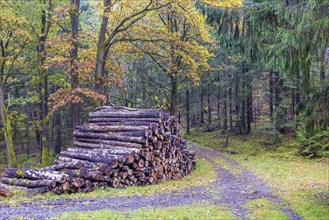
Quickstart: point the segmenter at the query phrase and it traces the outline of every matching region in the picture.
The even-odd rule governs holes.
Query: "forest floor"
[[[43,219],[49,218],[64,219],[99,219],[103,218],[120,219],[128,218],[139,219],[189,219],[193,218],[204,219],[326,219],[329,215],[326,195],[329,195],[322,187],[328,186],[328,180],[325,175],[327,169],[322,165],[327,164],[327,160],[313,161],[316,167],[310,167],[313,171],[317,168],[319,172],[324,171],[324,176],[319,177],[308,173],[310,170],[300,166],[304,165],[298,160],[283,158],[277,158],[264,154],[258,155],[262,151],[255,146],[254,152],[242,151],[247,148],[244,144],[249,142],[245,140],[231,140],[234,147],[225,149],[226,153],[218,150],[211,149],[220,145],[216,132],[211,133],[195,134],[187,138],[199,142],[201,146],[189,142],[189,147],[197,153],[198,159],[196,171],[182,180],[164,182],[158,185],[142,187],[131,187],[127,189],[119,190],[110,189],[100,190],[87,194],[57,195],[49,194],[28,198],[18,195],[13,198],[0,201],[0,219],[28,218]],[[304,170],[304,174],[310,178],[307,187],[313,186],[312,190],[316,190],[313,201],[309,195],[310,189],[306,192],[299,189],[301,179],[307,181],[304,177],[299,179],[299,168]],[[297,162],[293,166],[299,166],[294,172],[289,173],[286,162]],[[297,193],[294,198],[288,193]],[[282,172],[288,172],[284,176]],[[254,158],[260,157],[259,161]]]

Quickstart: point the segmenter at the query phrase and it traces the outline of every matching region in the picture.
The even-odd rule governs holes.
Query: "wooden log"
[[[99,172],[94,172],[89,174],[91,175],[88,177],[89,180],[94,181],[104,181],[104,176]]]
[[[1,182],[8,185],[19,186],[27,187],[30,188],[34,188],[46,186],[52,188],[53,188],[56,186],[56,182],[55,181],[47,180],[37,180],[21,179],[4,177],[2,179],[1,177]]]
[[[110,149],[113,146],[120,147],[131,148],[138,149],[136,150],[142,149],[143,145],[142,144],[127,142],[118,141],[108,140],[97,139],[89,138],[80,138],[80,137],[76,139],[80,142],[93,143],[99,144],[103,144],[104,148],[107,148],[106,144],[107,146],[108,144]],[[81,145],[80,147],[82,147]]]
[[[9,191],[5,189],[0,187],[0,197],[2,197],[11,198],[12,196]]]
[[[60,155],[63,156],[77,159],[90,161],[91,162],[99,162],[111,165],[112,167],[117,166],[117,157],[111,156],[113,157],[105,157],[94,155],[87,154],[83,153],[74,152],[66,151],[62,151]]]
[[[72,169],[64,171],[67,174],[73,177],[77,177],[80,178],[80,177],[84,178],[88,178],[90,176],[90,172],[86,169],[88,168],[84,168],[83,166],[83,168],[72,170]]]
[[[113,169],[111,175],[109,176],[113,177],[117,177],[119,172],[119,169]]]
[[[41,194],[45,193],[49,191],[49,187],[47,186],[32,188],[28,188],[20,186],[14,186],[1,183],[0,184],[0,188],[2,188],[9,192],[18,190],[23,191],[24,191],[30,195]]]
[[[59,156],[58,159],[59,161],[68,162],[78,161],[82,163],[84,167],[89,168],[102,168],[100,167],[108,166],[109,164],[98,162],[89,162],[91,161],[82,160],[74,158],[67,157],[63,156]],[[112,164],[109,165],[113,168],[115,168],[117,165],[117,161],[115,164],[115,160]]]
[[[94,123],[101,122],[113,122],[114,125],[116,121],[117,122],[121,122],[123,123],[128,122],[126,123],[133,122],[143,122],[150,123],[154,122],[156,123],[160,123],[163,121],[159,118],[109,118],[106,117],[102,118],[90,118],[86,121]]]
[[[148,127],[151,123],[155,123],[154,122],[142,121],[122,121],[118,122],[86,122],[85,125],[92,126],[146,126]]]
[[[133,170],[129,168],[127,171],[127,173],[129,176],[133,175]]]
[[[132,155],[126,155],[126,159],[125,164],[132,164],[135,160],[134,156]]]
[[[93,112],[89,113],[89,117],[92,118],[102,118],[106,117],[115,118],[162,118],[162,111],[160,110],[138,110],[136,111],[113,111],[97,112]]]
[[[157,136],[153,136],[152,140],[151,140],[154,145],[157,146],[158,140]]]
[[[138,162],[133,162],[135,163],[129,164],[129,167],[134,170],[137,168],[138,168]]]
[[[26,169],[13,168],[9,168],[6,172],[7,176],[13,178],[25,178],[33,180],[43,180],[41,179],[53,180],[60,183],[63,183],[71,180],[71,177],[66,174],[63,174],[59,172],[47,170],[40,170],[30,169],[26,168]]]
[[[95,189],[94,188],[92,185],[87,187],[82,188],[82,192],[87,193],[91,192]]]
[[[85,180],[85,187],[91,187],[92,186],[92,182],[89,180]]]
[[[84,153],[87,154],[100,156],[105,157],[110,157],[115,158],[120,162],[122,162],[123,157],[130,155],[130,153],[121,154],[123,153],[118,154],[114,154],[111,152],[117,152],[107,149],[93,149],[77,148],[68,148],[67,151],[80,153]]]
[[[66,150],[73,153],[80,153],[87,154],[91,156],[96,156],[100,157],[111,158],[123,163],[126,161],[126,157],[131,154],[119,154],[119,155],[108,153],[108,151],[106,150],[100,150],[96,149],[92,150],[81,148],[70,148]]]
[[[142,144],[147,143],[147,139],[144,137],[138,137],[122,136],[118,136],[113,134],[101,133],[84,132],[74,131],[73,135],[74,137],[89,138],[102,139],[118,141],[129,142],[140,143]]]
[[[46,167],[43,168],[43,170],[54,170],[71,169],[79,169],[84,166],[82,162],[80,161],[74,161],[70,162],[65,162],[59,163]]]
[[[150,124],[150,128],[151,130],[153,135],[157,135],[159,131],[158,128],[159,125],[156,123],[152,123]]]
[[[63,194],[63,190],[62,186],[58,186],[51,191],[58,195]]]
[[[70,188],[70,183],[69,182],[65,182],[62,184],[62,188],[64,192],[68,192]]]
[[[114,188],[118,188],[120,183],[119,179],[115,178],[114,178],[110,181],[109,185],[113,187]]]
[[[84,143],[80,144],[82,142],[74,142],[74,146],[78,146],[74,148],[68,148],[69,151],[89,151],[105,153],[109,154],[118,155],[130,155],[135,154],[135,149],[128,148],[118,147],[113,146],[113,148],[95,148],[77,147],[80,146],[93,146],[91,147],[102,145],[104,144],[98,144]]]
[[[138,166],[138,167],[142,167],[140,168],[144,167],[144,160],[142,158],[140,161],[139,159]]]
[[[169,119],[170,115],[169,113],[165,112],[163,114],[163,120],[166,121]]]
[[[131,108],[124,106],[116,106],[112,104],[110,105],[106,105],[100,106],[95,109],[98,111],[158,111],[158,109],[141,109]]]
[[[139,136],[139,134],[141,134],[140,136],[145,136],[145,133],[141,132],[141,133],[135,132],[137,131],[144,131],[148,130],[148,126],[135,126],[125,125],[101,126],[96,126],[80,125],[75,127],[80,131],[89,132],[115,132],[116,135],[119,135],[119,131],[120,132],[127,134],[128,137],[129,133],[131,136]]]

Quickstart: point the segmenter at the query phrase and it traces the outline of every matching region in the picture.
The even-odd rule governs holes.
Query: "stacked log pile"
[[[171,179],[178,179],[190,173],[195,166],[195,156],[193,152],[186,149],[186,141],[179,137],[179,126],[174,117],[159,110],[145,110],[120,107],[101,106],[97,108],[95,112],[91,112],[87,121],[84,125],[77,126],[73,134],[74,138],[73,147],[61,152],[58,158],[53,165],[39,170],[31,169],[15,169],[11,168],[6,171],[7,176],[2,178],[0,187],[8,190],[15,189],[22,189],[31,193],[43,193],[49,191],[56,193],[90,192],[96,187],[103,187],[124,188],[130,186],[148,185]]]

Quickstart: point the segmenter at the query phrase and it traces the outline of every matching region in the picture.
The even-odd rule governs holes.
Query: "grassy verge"
[[[193,205],[189,206],[182,206],[166,208],[147,208],[139,209],[135,211],[127,211],[123,212],[106,210],[99,211],[85,212],[75,212],[65,213],[58,217],[60,219],[162,219],[180,219],[184,220],[189,219],[234,219],[234,215],[226,209],[222,207],[216,206],[210,206],[205,204],[196,206]]]
[[[32,197],[28,197],[22,192],[14,192],[12,198],[0,198],[0,204],[8,204],[12,206],[16,205],[22,202],[30,202],[44,200],[67,199],[91,198],[100,197],[123,196],[145,195],[149,196],[161,193],[173,193],[181,191],[189,187],[198,186],[205,186],[210,184],[216,180],[216,172],[213,166],[207,161],[201,158],[198,158],[196,168],[191,174],[179,180],[173,180],[162,182],[159,184],[142,187],[130,187],[126,189],[116,189],[110,188],[102,190],[103,189],[97,189],[93,192],[85,194],[81,193],[57,195],[53,193],[47,193],[43,195],[36,195]]]
[[[260,199],[256,199],[251,201],[246,204],[246,208],[249,210],[248,217],[250,219],[260,219],[258,220],[265,219],[273,219],[278,220],[278,219],[282,220],[289,219],[287,215],[279,210],[279,208],[272,202],[264,198]]]
[[[228,148],[223,148],[225,139],[218,131],[206,133],[193,133],[185,138],[198,143],[201,145],[210,147],[227,153],[228,156],[234,159],[256,174],[263,182],[275,189],[277,194],[281,196],[285,202],[289,203],[295,211],[307,219],[327,219],[329,215],[329,158],[313,159],[312,160],[297,156],[296,142],[293,138],[285,137],[280,145],[274,146],[264,145],[265,140],[260,136],[231,136]]]

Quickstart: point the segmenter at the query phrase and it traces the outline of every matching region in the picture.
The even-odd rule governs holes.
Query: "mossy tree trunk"
[[[0,112],[1,114],[1,118],[3,125],[5,138],[7,155],[8,166],[11,167],[17,167],[17,161],[14,149],[13,142],[12,133],[12,129],[9,116],[8,116],[5,104],[4,91],[3,92],[2,82],[0,82],[0,104],[1,108]]]
[[[40,117],[39,117],[41,124],[41,143],[42,155],[41,160],[42,166],[46,166],[50,164],[49,157],[49,136],[48,125],[49,121],[48,116],[48,70],[44,67],[46,60],[45,45],[47,37],[49,32],[50,26],[50,21],[47,17],[47,10],[43,8],[41,18],[41,34],[39,38],[39,57],[40,71],[39,69],[40,80],[39,84],[40,88],[40,103],[41,101],[40,110]],[[43,5],[49,5],[48,11],[50,11],[52,7],[52,1],[43,0]]]
[[[72,43],[72,48],[70,52],[71,58],[70,63],[71,61],[71,68],[70,72],[71,78],[71,89],[73,90],[77,88],[78,88],[79,84],[78,73],[78,46],[79,22],[79,18],[80,0],[71,0],[71,5],[75,5],[75,7],[70,11],[71,13],[71,29],[72,27],[71,34],[72,40],[71,45]],[[78,126],[79,123],[79,103],[75,103],[73,102],[71,107],[72,127],[72,131],[74,131],[77,124]]]

